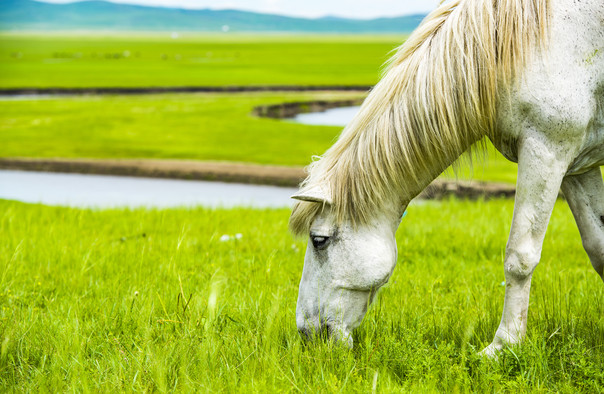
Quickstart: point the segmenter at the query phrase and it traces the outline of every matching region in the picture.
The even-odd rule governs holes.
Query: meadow
[[[288,101],[328,100],[357,97],[361,95],[318,93],[309,94],[257,93],[235,94],[192,94],[125,96],[94,96],[3,102],[2,106],[10,115],[1,120],[0,131],[4,143],[0,145],[0,156],[50,157],[133,158],[159,158],[217,160],[289,165],[305,165],[313,154],[318,154],[327,149],[340,130],[333,127],[313,127],[266,118],[252,116],[252,109],[258,105]]]
[[[380,69],[392,50],[404,40],[403,36],[365,35],[334,36],[330,35],[182,34],[174,40],[169,33],[141,34],[81,34],[76,36],[63,33],[36,34],[32,33],[2,33],[0,48],[0,88],[29,87],[180,86],[313,85],[372,85],[379,79]],[[335,140],[341,131],[339,127],[310,126],[254,117],[251,112],[255,106],[300,101],[349,99],[363,97],[362,93],[342,92],[294,93],[167,94],[143,96],[88,96],[0,102],[3,114],[0,118],[0,157],[55,158],[136,158],[229,161],[291,166],[306,166],[313,156],[322,154]],[[487,158],[470,171],[465,166],[457,175],[450,171],[443,176],[515,183],[517,168],[490,147]]]
[[[604,286],[591,267],[566,202],[557,202],[533,282],[528,336],[522,345],[505,350],[498,361],[479,358],[476,353],[490,342],[499,322],[504,293],[503,256],[513,209],[513,200],[465,201],[451,200],[413,204],[397,234],[399,263],[389,284],[380,292],[363,325],[354,334],[356,347],[348,351],[329,342],[303,343],[295,327],[295,306],[306,241],[293,238],[287,231],[288,210],[182,208],[178,209],[98,210],[51,207],[0,200],[0,391],[191,391],[460,392],[473,391],[604,392]],[[131,96],[89,96],[1,101],[0,157],[188,159],[302,166],[331,145],[342,128],[304,125],[252,116],[254,106],[287,102],[359,97],[359,93],[276,93],[174,94]],[[380,66],[403,38],[390,36],[179,35],[79,35],[0,34],[0,88],[29,87],[291,85],[371,85],[378,80]],[[473,175],[462,169],[460,176],[483,180],[515,182],[515,166],[490,149],[485,164],[476,164]],[[224,235],[242,234],[240,239],[221,242]]]
[[[560,201],[555,210],[533,283],[528,336],[523,345],[505,350],[498,362],[480,358],[474,354],[490,341],[499,321],[504,292],[502,260],[513,204],[510,200],[468,202],[453,200],[412,205],[397,235],[399,254],[397,269],[355,334],[356,347],[350,351],[322,341],[306,346],[295,328],[295,302],[305,248],[304,239],[294,239],[287,231],[288,210],[217,209],[129,210],[80,210],[0,201],[0,334],[0,387],[5,391],[240,391],[363,392],[376,391],[443,392],[468,391],[601,392],[604,388],[604,285],[591,267],[566,204]],[[221,243],[222,234],[242,234],[241,238]]]
[[[61,158],[128,158],[183,159],[242,162],[291,166],[306,166],[313,156],[322,154],[335,140],[341,131],[342,127],[311,126],[273,119],[256,117],[251,114],[254,106],[298,101],[346,99],[364,97],[359,93],[343,93],[314,92],[300,93],[177,94],[130,96],[89,96],[65,98],[5,101],[1,103],[5,115],[0,118],[0,157]],[[486,160],[478,163],[473,172],[462,170],[458,177],[514,183],[516,178],[516,166],[506,160],[491,147]],[[445,176],[454,177],[454,172],[448,172]]]
[[[239,34],[212,35],[182,33],[176,40],[168,32],[161,34],[64,34],[52,33],[44,34],[0,33],[0,88],[35,87],[178,86],[273,85],[373,85],[378,81],[381,66],[388,58],[388,53],[404,41],[404,36],[367,36]]]

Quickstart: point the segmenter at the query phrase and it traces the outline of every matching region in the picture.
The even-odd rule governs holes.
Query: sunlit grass
[[[226,35],[181,33],[179,39],[172,39],[170,33],[116,35],[115,33],[77,34],[26,34],[4,33],[0,35],[0,88],[21,87],[177,86],[272,85],[372,85],[377,82],[381,65],[387,60],[390,52],[404,41],[405,35],[312,35],[230,34]]]
[[[148,86],[306,85],[372,85],[378,81],[380,69],[392,50],[404,40],[404,35],[358,35],[182,34],[175,40],[167,33],[121,35],[113,33],[67,35],[59,33],[41,35],[34,33],[2,33],[0,49],[0,88],[21,87]],[[0,157],[64,158],[139,158],[229,161],[296,166],[306,166],[314,155],[320,155],[333,143],[342,128],[298,125],[274,120],[253,118],[251,114],[253,106],[270,103],[360,97],[357,93],[277,93],[247,94],[211,94],[58,98],[50,100],[10,101],[0,102]],[[477,165],[472,174],[462,170],[460,177],[514,183],[516,168],[493,151],[485,163]]]
[[[179,94],[138,96],[80,97],[0,102],[4,114],[0,119],[0,157],[63,158],[130,158],[183,159],[244,162],[293,166],[304,166],[310,163],[313,155],[323,154],[333,143],[341,131],[342,127],[310,126],[272,119],[258,118],[251,115],[254,106],[297,101],[346,99],[364,97],[358,93],[314,93]],[[491,149],[487,160],[475,164],[473,172],[461,171],[459,177],[514,183],[516,178],[516,166]]]
[[[329,127],[312,127],[265,118],[257,118],[252,115],[254,106],[271,103],[357,97],[363,97],[359,94],[301,93],[295,94],[275,93],[241,94],[192,94],[136,96],[84,97],[0,102],[4,115],[0,120],[0,157],[13,157],[166,158],[249,162],[288,165],[306,165],[314,154],[319,154],[326,150],[338,134],[341,128]]]
[[[464,202],[452,200],[412,206],[398,231],[399,261],[394,274],[355,335],[356,347],[351,352],[326,343],[302,344],[295,327],[295,305],[306,241],[291,238],[286,229],[288,210],[213,210],[201,209],[92,211],[0,202],[0,388],[23,391],[119,391],[130,390],[237,391],[391,391],[528,391],[599,392],[604,390],[604,284],[591,268],[566,203],[557,203],[533,283],[528,338],[522,346],[506,351],[498,362],[478,359],[474,353],[490,342],[499,321],[504,293],[502,259],[513,206],[512,201]],[[243,237],[221,243],[221,235],[239,233]]]

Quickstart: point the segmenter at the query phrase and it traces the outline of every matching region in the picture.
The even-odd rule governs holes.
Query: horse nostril
[[[303,339],[308,339],[311,337],[312,333],[312,328],[304,318],[298,317],[297,320],[297,326],[299,334],[301,335]]]
[[[325,322],[322,326],[321,328],[322,334],[328,338],[332,337],[334,333],[334,328],[331,323]]]
[[[300,327],[302,328],[298,328],[298,331],[300,335],[301,335],[304,340],[305,338],[305,340],[310,338],[310,331],[309,329],[305,327]]]

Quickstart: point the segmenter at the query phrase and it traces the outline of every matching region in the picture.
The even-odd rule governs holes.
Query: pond
[[[214,182],[99,175],[69,174],[59,173],[0,170],[0,199],[8,199],[31,203],[41,203],[47,205],[92,208],[129,207],[152,207],[157,208],[202,206],[209,207],[242,207],[265,208],[290,207],[293,201],[289,198],[298,190],[294,188]]]
[[[360,106],[353,106],[349,107],[344,107],[328,109],[322,112],[301,113],[290,119],[290,121],[303,124],[312,125],[337,126],[345,126],[349,123],[359,110]]]

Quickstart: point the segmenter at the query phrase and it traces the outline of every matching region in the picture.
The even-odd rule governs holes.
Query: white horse
[[[377,290],[388,281],[398,259],[394,233],[409,202],[436,177],[476,143],[488,137],[505,157],[519,164],[514,214],[504,264],[506,283],[503,316],[492,343],[483,351],[490,356],[505,345],[519,343],[526,332],[531,276],[540,259],[542,243],[556,198],[561,187],[579,228],[585,249],[597,273],[604,279],[604,186],[599,166],[604,165],[604,2],[598,0],[458,0],[446,3],[430,14],[393,57],[385,74],[366,99],[359,113],[325,155],[309,167],[309,176],[302,184],[289,222],[293,233],[309,236],[297,307],[297,327],[305,334],[325,329],[337,339],[352,347],[351,333],[361,322]]]

